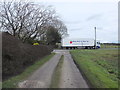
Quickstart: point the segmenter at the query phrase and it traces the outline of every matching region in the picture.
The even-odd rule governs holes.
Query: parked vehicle
[[[84,38],[63,38],[61,42],[61,46],[62,48],[71,49],[80,48],[91,49],[100,48],[100,41],[98,40],[95,41],[94,39]],[[96,42],[96,43],[95,44],[95,42]]]

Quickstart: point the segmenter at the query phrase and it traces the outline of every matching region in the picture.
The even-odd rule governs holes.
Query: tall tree
[[[47,29],[48,31],[49,26],[53,26],[53,27],[57,28],[58,32],[62,35],[68,32],[66,27],[61,20],[59,20],[58,16],[56,14],[55,10],[50,6],[45,7],[44,5],[39,5],[34,3],[28,2],[5,2],[0,4],[0,27],[2,30],[7,31],[12,35],[20,39],[24,42],[28,40],[29,39],[35,39],[39,37],[40,38],[46,35]]]
[[[54,45],[59,42],[61,41],[61,35],[55,27],[51,26],[49,26],[49,28],[46,34],[46,40],[48,44]]]

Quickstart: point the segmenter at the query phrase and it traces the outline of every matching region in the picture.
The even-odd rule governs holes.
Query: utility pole
[[[96,48],[96,27],[94,27],[95,31],[95,50]]]

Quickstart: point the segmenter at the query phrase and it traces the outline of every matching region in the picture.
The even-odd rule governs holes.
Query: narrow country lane
[[[28,79],[24,81],[19,83],[19,87],[22,88],[49,88],[51,83],[53,73],[58,63],[61,56],[62,55],[64,55],[64,58],[62,67],[61,71],[60,82],[58,86],[60,86],[57,88],[89,88],[86,82],[83,78],[80,72],[76,66],[71,56],[71,55],[68,50],[54,50],[53,52],[57,53],[56,54],[56,55],[52,57],[54,58],[52,58],[46,63],[37,70],[29,77],[28,78]]]
[[[86,82],[83,78],[80,72],[76,66],[72,58],[70,53],[68,53],[70,52],[66,50],[65,52],[64,50],[64,60],[62,69],[62,73],[61,77],[60,86],[58,87],[63,88],[88,88],[88,86]]]
[[[62,55],[58,53],[58,55],[57,53],[54,57],[53,55],[53,58],[50,58],[52,59],[47,62],[41,67],[31,75],[28,79],[24,81],[19,83],[19,87],[22,88],[49,88],[49,86],[51,82],[51,78],[55,68],[57,64],[58,63],[61,56]]]

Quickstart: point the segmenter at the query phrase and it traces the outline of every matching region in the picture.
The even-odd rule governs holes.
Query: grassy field
[[[71,52],[71,53],[75,61],[76,61],[80,68],[84,73],[87,78],[92,85],[93,87],[98,88],[118,88],[118,82],[120,79],[120,77],[118,77],[118,50],[74,50],[72,51]]]
[[[101,44],[101,48],[120,48],[120,45],[109,45]]]
[[[59,88],[60,79],[62,67],[64,58],[64,55],[62,55],[58,64],[56,68],[55,69],[54,73],[53,74],[51,83],[50,88]]]
[[[56,54],[53,53],[43,58],[39,61],[35,62],[35,64],[34,64],[29,67],[22,73],[21,74],[11,78],[10,79],[3,82],[2,84],[2,88],[17,88],[18,83],[26,78],[30,75],[41,66],[49,60],[51,59],[49,58],[51,58]]]

